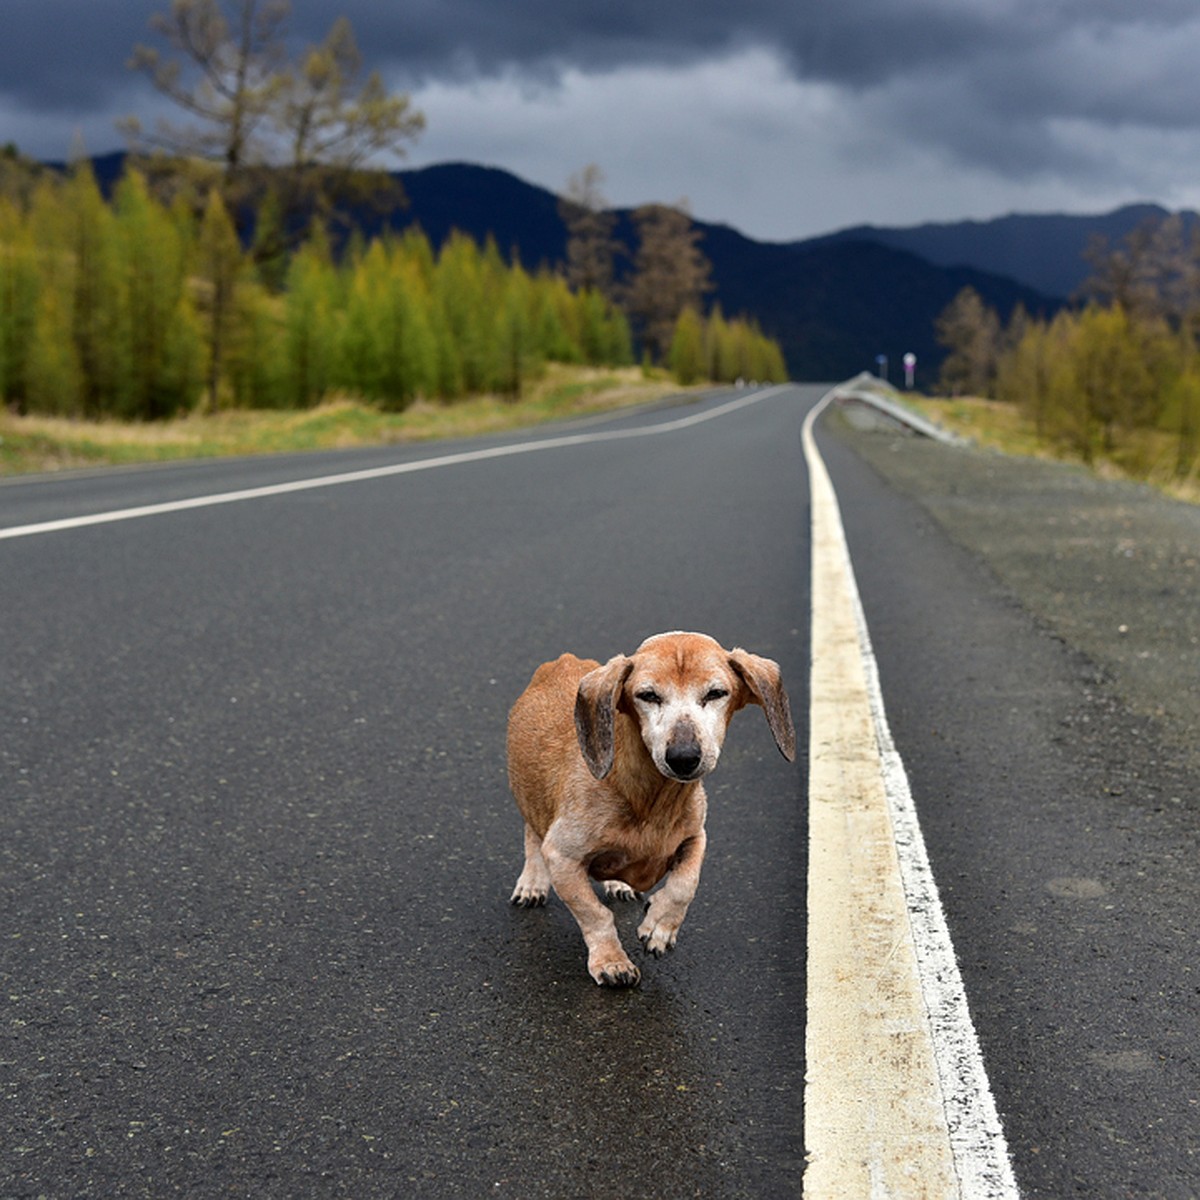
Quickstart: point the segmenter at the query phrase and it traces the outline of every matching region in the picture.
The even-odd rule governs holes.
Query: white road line
[[[1015,1200],[1019,1196],[902,761],[890,736],[874,657],[840,517],[837,498],[813,437],[813,424],[833,393],[811,410],[802,435],[810,477],[813,533],[808,1006],[805,1130],[809,1162],[803,1186],[807,1200],[844,1200],[861,1197],[955,1197],[961,1200]]]
[[[0,529],[0,540],[19,538],[276,496],[339,485],[362,482],[428,470],[520,454],[607,441],[631,439],[678,431],[723,416],[783,391],[787,385],[779,385],[742,396],[711,409],[652,425],[630,429],[602,431],[547,438],[498,447],[447,454],[400,464],[153,504]]]

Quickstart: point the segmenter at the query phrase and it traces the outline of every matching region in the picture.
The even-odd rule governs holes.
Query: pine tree
[[[676,323],[669,354],[669,366],[676,380],[682,385],[687,386],[708,377],[708,358],[705,344],[706,332],[703,320],[693,307],[688,306],[680,315]]]
[[[1149,328],[1138,326],[1121,307],[1105,309],[1090,305],[1079,317],[1073,344],[1077,379],[1086,407],[1088,434],[1081,446],[1086,461],[1092,461],[1097,436],[1103,451],[1111,454],[1116,447],[1116,433],[1153,423],[1157,415],[1160,394],[1152,367],[1153,334]]]
[[[419,258],[410,259],[403,247],[389,247],[376,240],[354,268],[349,283],[341,356],[343,385],[390,410],[402,410],[417,396],[434,391],[438,381],[438,346],[427,316],[429,303]]]
[[[197,368],[203,349],[187,295],[187,250],[181,228],[173,216],[151,197],[143,176],[132,170],[124,176],[115,193],[116,232],[129,316],[125,332],[129,340],[130,381],[117,412],[122,416],[153,420],[166,417],[192,404],[201,385]]]
[[[738,348],[738,330],[726,321],[718,304],[710,315],[707,325],[706,336],[708,363],[707,377],[716,381],[730,383],[739,378],[740,368]]]
[[[70,299],[54,287],[42,289],[38,299],[26,361],[26,395],[29,411],[67,416],[83,415],[85,400],[85,378],[73,335]]]
[[[622,310],[612,304],[608,304],[604,324],[603,353],[602,361],[607,365],[626,366],[634,363],[633,341],[629,322]]]
[[[250,248],[250,256],[254,262],[259,280],[273,292],[281,291],[286,280],[289,261],[289,240],[282,203],[277,189],[272,187],[267,189],[255,207],[253,236]]]
[[[1184,352],[1184,366],[1172,387],[1169,399],[1175,411],[1175,428],[1177,436],[1174,466],[1174,474],[1177,479],[1183,479],[1195,473],[1200,467],[1200,371],[1197,367],[1194,347],[1189,345]]]
[[[583,358],[579,335],[580,323],[577,318],[575,298],[563,278],[543,271],[536,279],[532,313],[533,335],[540,354],[546,360],[567,363],[580,362]]]
[[[741,374],[746,378],[763,382],[782,382],[788,378],[787,366],[781,349],[777,341],[763,334],[756,322],[751,322],[743,324],[749,344],[749,363],[741,369]]]
[[[361,258],[347,266],[346,296],[336,374],[338,385],[353,393],[373,401],[382,397],[384,389],[383,378],[384,340],[382,310],[384,301],[379,280],[379,261],[383,249],[376,243],[369,248]]]
[[[495,368],[496,340],[494,330],[497,314],[489,293],[484,257],[476,243],[465,235],[453,233],[442,246],[435,275],[435,292],[440,302],[450,346],[456,360],[456,386],[448,393],[479,392],[489,389],[498,373]]]
[[[290,263],[284,291],[285,308],[284,335],[286,373],[284,387],[288,405],[299,408],[307,408],[318,403],[331,386],[334,379],[342,311],[340,279],[331,262],[328,242],[319,230],[297,253]]]
[[[258,280],[242,280],[237,289],[235,311],[225,355],[225,373],[233,404],[241,409],[285,407],[288,397],[288,373],[285,360],[284,301],[271,294]]]
[[[35,190],[51,173],[51,168],[21,153],[15,144],[8,142],[0,148],[0,201],[11,201],[19,210],[27,207]]]
[[[66,248],[73,258],[72,335],[81,374],[82,407],[85,415],[94,417],[127,408],[131,386],[130,317],[126,281],[120,265],[114,215],[102,197],[89,164],[75,167],[61,195],[67,224]]]
[[[533,318],[534,306],[534,288],[532,282],[518,262],[509,271],[505,282],[502,315],[499,327],[500,345],[497,359],[499,370],[496,386],[501,393],[515,398],[520,395],[525,378],[536,371],[541,363],[541,349],[536,340]]]
[[[384,311],[385,362],[383,399],[386,406],[395,410],[403,409],[416,398],[434,392],[437,382],[437,348],[435,338],[427,317],[428,301],[419,263],[411,260],[401,246],[390,256]]]
[[[198,235],[196,251],[198,273],[205,286],[208,364],[206,384],[209,410],[214,411],[220,406],[221,386],[234,322],[237,310],[238,290],[243,268],[243,253],[227,209],[218,191],[214,190],[209,195]]]
[[[1038,412],[1037,404],[1042,390],[1042,365],[1045,325],[1023,314],[1019,328],[1014,317],[1005,331],[1003,348],[997,362],[995,395],[998,400],[1028,409],[1037,422]]]
[[[12,403],[20,413],[26,411],[28,404],[28,354],[33,335],[41,286],[40,264],[30,225],[16,205],[6,200],[0,200],[0,402]]]

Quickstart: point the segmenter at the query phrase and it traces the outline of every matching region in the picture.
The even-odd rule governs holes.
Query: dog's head
[[[778,664],[740,649],[728,651],[707,635],[691,633],[667,633],[648,638],[632,656],[618,655],[586,675],[579,683],[575,708],[575,720],[581,749],[592,775],[601,780],[611,771],[614,758],[614,730],[617,711],[628,713],[638,723],[641,738],[659,773],[680,783],[695,780],[715,768],[732,714],[751,702],[763,707],[778,748],[790,762],[795,758],[795,734]]]

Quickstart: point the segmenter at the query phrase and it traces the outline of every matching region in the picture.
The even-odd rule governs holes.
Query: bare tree
[[[941,367],[941,385],[953,394],[987,395],[994,381],[1001,344],[1001,327],[996,312],[986,305],[973,287],[963,288],[935,321],[937,341],[950,351]]]
[[[424,117],[403,93],[389,93],[377,71],[366,75],[351,26],[344,17],[336,21],[324,41],[291,58],[284,38],[290,0],[231,0],[233,18],[226,17],[221,0],[172,0],[170,10],[153,18],[152,27],[169,43],[170,55],[139,44],[129,65],[148,74],[154,86],[193,119],[184,125],[163,118],[150,131],[134,116],[121,123],[134,148],[166,151],[175,161],[201,161],[219,166],[222,190],[233,209],[249,195],[274,190],[280,193],[285,225],[300,210],[325,214],[335,203],[360,199],[382,187],[393,204],[402,200],[394,179],[370,167],[371,158],[384,151],[401,156],[424,127]]]
[[[686,307],[701,308],[704,295],[714,287],[710,279],[711,265],[699,246],[702,236],[691,220],[686,199],[673,206],[654,204],[639,207],[633,215],[639,236],[633,274],[626,287],[625,306],[639,324],[643,344],[656,361],[664,361],[670,346],[676,321]]]
[[[596,164],[589,164],[583,171],[570,177],[565,194],[559,200],[558,211],[568,231],[566,272],[568,283],[577,290],[594,290],[611,297],[613,289],[615,255],[625,249],[614,236],[616,217],[608,208],[608,202],[602,191],[603,173]]]
[[[155,87],[199,123],[180,125],[164,118],[148,133],[135,115],[121,123],[133,143],[164,150],[174,156],[220,162],[231,175],[265,155],[265,148],[254,140],[277,100],[285,80],[286,56],[282,31],[291,7],[287,0],[240,0],[234,26],[224,16],[219,0],[173,0],[169,12],[154,15],[150,26],[167,41],[175,55],[166,57],[153,47],[137,44],[130,61],[131,68],[147,73]]]
[[[350,178],[361,173],[375,155],[385,151],[403,156],[405,143],[415,139],[425,127],[424,115],[412,108],[408,95],[389,93],[377,71],[363,77],[362,59],[350,23],[344,16],[335,22],[324,42],[308,49],[297,69],[284,73],[279,88],[279,102],[270,114],[273,126],[288,148],[286,166],[297,175],[308,173],[327,178],[332,174]]]
[[[1190,235],[1181,214],[1172,214],[1159,218],[1150,218],[1129,233],[1114,247],[1106,237],[1095,236],[1084,253],[1094,270],[1082,287],[1083,298],[1103,304],[1116,304],[1137,319],[1164,319],[1175,329],[1200,324],[1200,229],[1193,229]]]

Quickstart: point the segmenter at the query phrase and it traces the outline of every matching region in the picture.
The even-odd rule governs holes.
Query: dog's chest
[[[602,881],[620,880],[638,892],[647,891],[662,879],[669,869],[675,855],[634,859],[622,851],[605,851],[593,858],[588,865],[589,874],[595,879]]]
[[[621,880],[637,892],[648,892],[676,863],[688,837],[681,831],[672,838],[664,839],[656,838],[648,845],[641,839],[633,839],[626,845],[609,845],[588,861],[588,873],[595,880]]]

